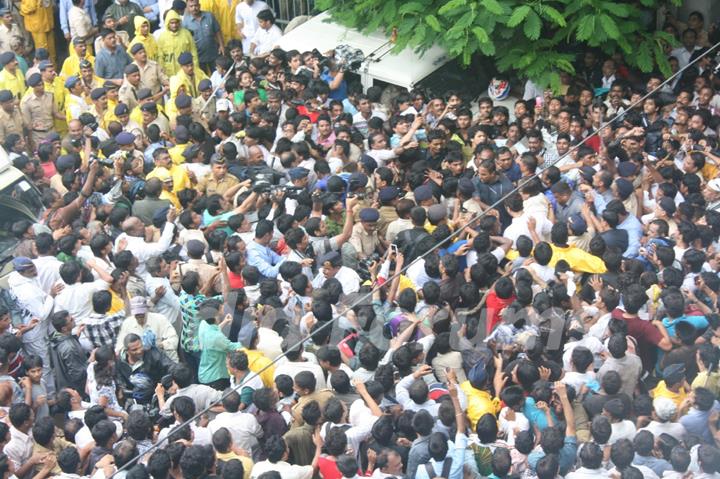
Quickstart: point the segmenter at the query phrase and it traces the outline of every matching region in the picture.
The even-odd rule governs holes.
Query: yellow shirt
[[[273,362],[261,352],[257,350],[251,350],[244,348],[241,350],[244,351],[248,357],[248,362],[250,371],[257,373],[272,363]],[[270,388],[274,388],[274,373],[275,369],[274,366],[270,366],[261,373],[259,375],[265,387]]]
[[[81,60],[77,55],[76,51],[75,54],[71,54],[64,62],[61,70],[59,75],[64,79],[66,79],[71,76],[75,75],[80,76],[80,71],[79,64]],[[89,61],[94,68],[95,61],[95,57],[87,53],[83,59]]]
[[[474,388],[468,380],[460,384],[460,387],[465,394],[467,399],[467,408],[466,413],[470,422],[471,430],[475,430],[477,422],[484,414],[488,413],[496,415],[500,412],[501,406],[499,399],[493,397],[487,391]]]
[[[184,189],[188,188],[192,188],[192,184],[189,178],[185,169],[180,166],[172,165],[172,167],[168,169],[173,179],[173,192],[176,193]],[[155,169],[146,175],[146,180],[157,176]]]
[[[551,247],[553,254],[549,266],[554,267],[557,262],[562,259],[568,262],[572,271],[596,274],[606,273],[606,267],[602,259],[576,247],[560,247],[551,243]]]
[[[185,159],[183,156],[184,151],[189,147],[189,143],[179,144],[174,146],[167,151],[171,157],[173,164],[178,165],[185,163]]]
[[[238,455],[231,451],[230,452],[224,453],[216,452],[215,456],[218,461],[228,462],[234,459],[238,460],[242,463],[244,472],[243,479],[250,479],[251,471],[254,465],[254,463],[250,458],[243,456]]]
[[[201,0],[201,10],[210,12],[215,16],[220,26],[223,39],[225,44],[232,39],[239,39],[239,35],[237,31],[237,27],[235,21],[235,13],[239,0]]]
[[[650,391],[650,397],[655,398],[663,397],[671,399],[676,405],[679,408],[682,403],[686,398],[687,394],[684,388],[680,388],[678,393],[676,393],[668,389],[665,384],[665,381],[660,381],[654,389]]]
[[[16,68],[15,74],[10,73],[8,70],[3,68],[0,72],[0,89],[8,89],[13,95],[13,96],[19,99],[23,96],[26,88],[25,80],[20,68]]]
[[[163,190],[159,196],[160,199],[165,199],[171,202],[175,208],[181,210],[182,206],[177,196],[174,192],[171,191]]]
[[[716,372],[710,373],[709,378],[707,371],[703,371],[698,373],[691,386],[692,389],[694,390],[699,387],[703,387],[709,389],[716,396],[720,395],[720,373]]]

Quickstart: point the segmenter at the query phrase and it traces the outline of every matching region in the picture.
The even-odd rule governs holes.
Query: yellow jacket
[[[467,416],[470,421],[470,428],[474,431],[478,421],[484,414],[489,413],[495,415],[499,413],[501,406],[499,399],[493,397],[487,391],[474,388],[468,380],[460,384],[460,387],[466,396],[467,400]]]
[[[24,94],[26,87],[24,76],[18,66],[14,75],[4,68],[0,72],[0,89],[4,90],[5,89],[9,90],[15,98],[21,98]]]
[[[141,16],[134,16],[135,35],[132,41],[128,44],[127,50],[128,54],[132,56],[130,52],[132,46],[138,43],[143,45],[149,60],[158,61],[158,44],[151,32],[149,20]],[[144,23],[148,23],[148,34],[143,36],[140,32],[141,27]]]
[[[75,75],[80,76],[80,69],[79,64],[81,60],[77,55],[76,51],[75,53],[68,56],[64,62],[61,70],[59,76],[65,79],[71,76]],[[95,57],[87,53],[83,59],[90,62],[94,70]],[[74,49],[70,51],[74,52]]]
[[[557,262],[562,259],[568,262],[569,266],[575,272],[579,272],[597,274],[601,274],[607,272],[606,267],[602,259],[587,252],[579,248],[571,246],[563,248],[553,244],[551,246],[553,253],[549,266],[554,267]]]
[[[192,184],[186,171],[182,166],[173,165],[172,167],[168,169],[173,179],[173,192],[176,193],[184,189],[188,188],[192,188]],[[156,168],[146,175],[146,180],[157,176]]]
[[[181,68],[174,76],[169,79],[172,86],[174,79],[176,88],[174,90],[171,85],[171,91],[176,91],[180,86],[184,86],[186,94],[194,98],[199,97],[199,84],[203,79],[207,79],[206,75],[202,70],[195,68],[193,78],[189,77]]]
[[[172,147],[167,151],[171,157],[173,164],[178,165],[185,163],[185,159],[183,156],[184,151],[191,145],[189,143],[179,144]]]
[[[23,17],[26,30],[32,33],[42,33],[51,31],[54,26],[54,19],[52,2],[47,2],[43,0],[21,0],[20,7],[20,12]],[[48,6],[42,6],[46,2]]]
[[[220,26],[224,43],[226,44],[230,39],[239,39],[237,28],[235,21],[235,13],[239,0],[201,0],[200,5],[202,11],[206,11],[212,13],[217,20]]]
[[[256,373],[260,371],[272,363],[273,362],[261,352],[257,350],[251,350],[244,348],[241,350],[244,351],[248,358],[249,370]],[[263,383],[266,388],[274,388],[274,373],[275,369],[274,366],[270,366],[261,373],[260,377]]]
[[[191,33],[186,29],[181,27],[175,32],[170,31],[169,26],[169,22],[173,20],[183,21],[175,11],[171,10],[166,14],[165,24],[165,28],[161,33],[157,41],[158,49],[158,62],[166,75],[171,76],[181,69],[177,61],[180,54],[186,51],[190,52],[193,56],[195,66],[198,71],[199,69],[197,50]]]
[[[653,399],[661,397],[664,397],[672,400],[676,405],[678,409],[687,396],[687,392],[685,390],[682,386],[677,393],[674,392],[668,389],[666,385],[664,380],[659,382],[655,388],[650,391],[650,395]]]

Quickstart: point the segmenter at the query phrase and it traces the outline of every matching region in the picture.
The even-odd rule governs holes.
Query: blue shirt
[[[182,22],[182,26],[191,32],[197,48],[198,56],[198,61],[202,64],[213,63],[219,54],[216,34],[220,31],[220,27],[216,19],[211,13],[205,12],[200,12],[200,17],[196,18],[189,14],[184,14]]]
[[[64,34],[70,34],[70,31],[68,19],[68,14],[70,9],[73,5],[71,0],[59,0],[59,12],[61,28]],[[97,16],[93,0],[86,0],[84,7],[90,18],[93,25],[97,25]]]
[[[513,161],[512,166],[507,170],[500,170],[509,180],[513,182],[517,182],[522,176],[519,166],[516,162]]]
[[[143,16],[150,22],[153,23],[157,22],[159,18],[159,5],[157,0],[130,0],[137,5],[143,10],[144,14]],[[145,12],[144,9],[151,6],[151,12]]]
[[[633,258],[638,256],[640,245],[641,247],[640,240],[643,235],[643,227],[638,218],[631,214],[629,214],[624,221],[618,225],[618,229],[626,230],[628,234],[628,246],[623,255],[624,257]]]
[[[686,430],[688,434],[699,437],[706,443],[712,443],[713,439],[712,434],[708,425],[708,421],[711,414],[714,411],[720,410],[720,403],[715,400],[713,407],[708,411],[701,411],[694,407],[691,408],[685,415],[680,418],[679,422]]]
[[[95,69],[96,73],[100,78],[107,79],[123,79],[125,67],[132,62],[125,49],[117,45],[114,52],[104,47],[97,55],[95,63]]]
[[[328,97],[332,100],[337,100],[341,102],[347,98],[347,82],[343,79],[340,84],[337,88],[333,90],[331,89]],[[321,79],[329,85],[333,82],[334,78],[330,74],[326,72],[321,75]]]
[[[267,278],[276,278],[279,272],[280,265],[286,258],[277,254],[269,247],[261,245],[255,241],[251,241],[246,245],[247,264],[257,267],[261,274]]]
[[[677,323],[683,321],[691,324],[697,330],[701,330],[707,328],[709,324],[705,316],[683,316],[673,319],[667,318],[667,317],[662,320],[662,322],[665,327],[667,331],[669,336],[674,337],[676,336],[675,327]]]
[[[465,452],[468,440],[466,435],[459,432],[456,436],[454,444],[448,441],[448,454],[452,459],[450,470],[446,479],[462,479],[465,461]],[[444,461],[436,461],[432,458],[429,463],[435,473],[435,477],[442,475]],[[425,465],[419,465],[415,474],[415,479],[431,479],[428,475]]]
[[[537,426],[540,431],[541,431],[548,427],[547,416],[546,418],[545,412],[537,408],[534,398],[527,396],[523,410],[523,414],[525,415],[532,426]],[[555,414],[551,409],[551,414],[554,420],[557,421]]]
[[[558,455],[559,463],[559,472],[560,476],[564,476],[571,470],[575,463],[577,452],[577,438],[574,436],[566,436],[564,440],[564,444]],[[532,471],[535,471],[538,461],[547,455],[541,449],[531,452],[528,456],[528,463]]]

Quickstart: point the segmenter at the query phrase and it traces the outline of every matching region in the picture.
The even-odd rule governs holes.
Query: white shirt
[[[177,333],[175,329],[164,316],[157,313],[147,312],[145,318],[145,324],[141,326],[135,316],[129,316],[123,322],[118,333],[116,341],[116,353],[120,353],[124,348],[124,337],[132,333],[136,334],[142,338],[145,330],[148,329],[154,333],[156,338],[156,347],[167,355],[173,362],[178,362],[177,346],[179,341]]]
[[[37,270],[37,281],[45,293],[49,293],[53,285],[62,281],[60,277],[59,270],[63,263],[54,256],[40,256],[33,260]]]
[[[233,444],[247,451],[250,451],[258,446],[258,439],[263,436],[263,431],[254,415],[246,412],[239,411],[237,412],[223,412],[217,415],[215,419],[208,424],[208,428],[213,435],[217,430],[223,427],[227,428],[233,439]]]
[[[12,292],[16,297],[20,306],[27,310],[34,317],[43,320],[47,318],[53,310],[54,304],[54,299],[43,291],[36,277],[34,278],[28,278],[23,276],[14,270],[8,277],[8,284]]]
[[[327,384],[325,378],[324,373],[320,365],[318,364],[307,361],[303,362],[293,362],[289,361],[281,364],[277,362],[273,378],[273,379],[277,378],[279,375],[284,374],[294,379],[297,374],[303,371],[308,371],[312,372],[316,380],[316,385],[315,389],[316,391],[327,388]]]
[[[279,461],[276,463],[271,463],[267,460],[256,463],[253,467],[250,474],[250,479],[256,479],[265,472],[273,471],[277,471],[283,479],[310,479],[313,475],[313,469],[312,465],[301,466],[297,465],[293,465],[283,461]]]
[[[609,472],[602,468],[596,469],[589,469],[584,467],[580,467],[574,471],[569,473],[564,477],[567,479],[586,479],[605,478],[609,477],[608,473]]]
[[[681,442],[685,440],[687,432],[684,426],[677,422],[669,422],[663,423],[652,420],[646,427],[641,429],[649,431],[656,437],[663,433],[667,433],[676,439]]]
[[[343,294],[347,295],[358,292],[360,287],[360,277],[355,271],[342,265],[334,277],[342,284]],[[321,270],[312,282],[313,288],[321,288],[327,278]]]
[[[523,215],[512,219],[511,224],[507,227],[503,233],[503,236],[512,240],[514,249],[517,240],[522,234],[532,239],[527,223],[530,217],[524,213]],[[546,217],[542,217],[540,221],[538,221],[536,216],[536,231],[542,240],[549,238],[550,231],[552,227],[552,223]]]
[[[212,445],[212,436],[208,428],[198,426],[193,422],[189,424],[193,434],[193,445]],[[161,430],[158,435],[158,444],[180,424],[176,422],[172,425]],[[167,443],[164,443],[162,447],[167,447]]]
[[[155,312],[164,316],[171,324],[176,325],[181,321],[181,309],[179,299],[172,288],[168,278],[160,277],[153,277],[146,275],[145,280],[146,292],[149,299],[155,297],[155,290],[162,285],[165,289],[165,293],[155,305],[151,309]]]
[[[276,46],[278,41],[282,36],[282,32],[277,25],[273,25],[268,29],[259,28],[255,33],[250,42],[255,45],[254,55],[262,55],[268,53]]]
[[[701,49],[696,45],[692,51],[688,51],[684,45],[680,47],[672,50],[670,55],[677,58],[679,67],[681,69],[688,65],[691,57],[695,50]]]
[[[264,10],[269,9],[267,3],[261,0],[255,0],[251,5],[242,0],[237,6],[235,12],[235,21],[236,25],[242,24],[243,26],[241,31],[244,38],[242,39],[244,53],[249,54],[249,48],[251,40],[260,26],[257,19],[257,14]]]
[[[4,447],[3,451],[8,458],[13,464],[15,469],[19,469],[23,464],[29,460],[32,455],[33,445],[33,440],[31,436],[22,432],[11,426],[10,429],[10,433],[11,439]]]
[[[617,423],[614,423],[611,425],[612,429],[611,437],[608,441],[608,445],[611,445],[621,439],[628,439],[631,441],[633,440],[636,434],[636,429],[635,424],[628,420],[624,420]]]
[[[149,258],[161,255],[168,249],[172,241],[173,233],[173,223],[166,222],[159,241],[154,243],[147,243],[143,237],[137,237],[129,236],[124,233],[120,234],[116,240],[115,245],[115,251],[117,252],[117,246],[122,239],[126,239],[127,245],[125,249],[131,252],[138,260],[139,264],[137,270],[137,274],[144,277],[147,271],[145,263]]]
[[[89,283],[82,283],[78,282],[72,285],[66,285],[60,293],[55,297],[55,307],[56,311],[67,310],[80,326],[93,312],[92,301],[92,297],[95,292],[108,289],[109,284],[103,280],[97,280]]]

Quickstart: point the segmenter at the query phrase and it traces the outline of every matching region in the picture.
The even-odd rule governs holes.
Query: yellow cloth
[[[15,75],[3,68],[0,72],[0,89],[5,89],[10,90],[14,97],[20,99],[24,94],[26,87],[24,76],[19,67],[15,70]]]
[[[604,273],[607,271],[604,263],[602,259],[587,252],[579,248],[571,246],[562,248],[551,243],[551,247],[553,254],[549,266],[554,267],[557,262],[562,259],[566,261],[574,272],[580,272],[596,274]]]
[[[679,408],[682,403],[685,400],[687,393],[684,388],[680,388],[678,394],[668,389],[665,384],[665,381],[660,381],[654,389],[650,391],[650,397],[655,398],[663,397],[671,399],[676,405]]]
[[[143,120],[142,112],[139,106],[136,106],[130,113],[130,121],[135,123],[138,125],[143,125]],[[164,109],[162,105],[156,103],[157,108],[159,116],[164,114]]]
[[[174,146],[168,150],[168,154],[169,153],[173,162],[173,164],[178,165],[185,163],[185,158],[182,156],[185,150],[190,146],[188,142],[183,144],[179,144]]]
[[[201,0],[200,4],[201,10],[209,12],[214,15],[220,26],[224,44],[233,39],[240,39],[239,35],[237,31],[237,27],[235,21],[235,13],[239,0]]]
[[[251,471],[254,465],[254,463],[250,458],[243,456],[238,455],[231,451],[226,453],[215,452],[216,460],[226,462],[235,459],[239,460],[242,464],[244,473],[243,475],[243,479],[250,479]]]
[[[75,75],[80,76],[80,71],[79,64],[81,60],[77,55],[76,51],[75,53],[68,56],[64,62],[61,70],[59,75],[64,79],[66,79],[71,76]],[[95,61],[95,57],[87,53],[83,59],[89,61],[94,68]],[[71,51],[74,52],[74,49]]]
[[[177,20],[181,22],[182,18],[173,10],[169,10],[165,19],[165,29],[161,32],[157,41],[158,51],[158,61],[167,76],[171,76],[181,69],[177,61],[180,54],[187,51],[193,55],[194,63],[198,71],[199,69],[197,50],[191,33],[186,29],[181,27],[175,32],[170,31],[169,26],[169,22],[173,20]]]
[[[163,190],[159,196],[160,199],[165,199],[171,202],[175,208],[181,210],[182,206],[177,196],[174,192],[171,191]]]
[[[81,97],[75,97],[72,95],[67,95],[66,98],[65,108],[66,122],[69,123],[73,119],[72,106],[77,105],[82,106],[83,110],[87,110],[85,99]]]
[[[693,381],[691,388],[694,390],[699,387],[703,387],[710,390],[717,397],[720,393],[720,373],[716,372],[711,373],[708,379],[708,375],[707,370],[703,372],[699,372],[695,379]]]
[[[474,388],[468,380],[460,384],[460,387],[465,394],[467,399],[467,407],[466,414],[470,422],[470,429],[474,431],[478,421],[484,414],[488,413],[496,415],[500,412],[501,406],[499,399],[492,397],[489,392]]]
[[[20,12],[24,20],[25,27],[28,32],[34,33],[44,33],[52,31],[54,24],[53,9],[52,2],[48,2],[48,6],[43,6],[43,0],[21,0],[20,7]],[[36,44],[35,47],[39,48],[40,46]]]
[[[175,80],[176,89],[184,85],[186,94],[194,98],[199,95],[199,84],[203,79],[207,79],[207,77],[203,71],[195,68],[193,78],[189,77],[181,68],[174,76],[170,78],[171,86],[174,78]]]
[[[242,351],[244,351],[248,358],[249,370],[256,373],[260,371],[272,363],[273,362],[260,351],[243,348]],[[274,366],[270,366],[261,373],[259,375],[265,387],[270,388],[274,388],[274,373],[275,369]]]
[[[111,295],[111,306],[109,312],[108,310],[108,315],[112,315],[122,311],[125,309],[125,305],[123,299],[116,293],[111,289],[109,291]]]
[[[139,43],[143,45],[148,59],[149,60],[158,61],[158,44],[151,32],[149,21],[145,17],[139,16],[134,17],[135,34],[134,38],[129,44],[127,48],[128,54],[132,56],[130,52],[132,46]],[[148,23],[148,35],[143,35],[140,33],[140,29],[143,23]]]
[[[168,169],[173,179],[173,192],[176,193],[184,189],[192,187],[192,184],[187,174],[186,170],[182,167],[173,165],[172,167]],[[146,176],[146,180],[158,176],[157,168],[155,168]]]

